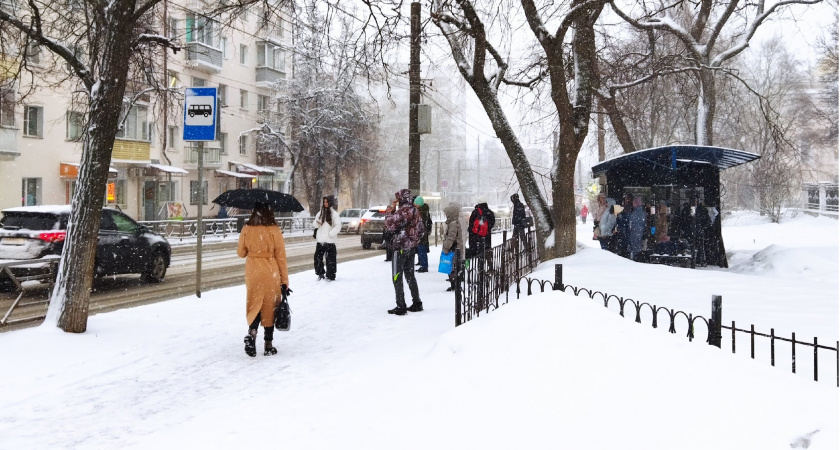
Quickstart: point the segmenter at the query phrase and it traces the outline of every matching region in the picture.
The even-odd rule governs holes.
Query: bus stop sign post
[[[185,90],[183,138],[184,142],[197,142],[198,197],[197,214],[197,227],[196,234],[197,238],[196,253],[196,297],[201,298],[202,244],[203,231],[202,211],[205,198],[203,186],[203,160],[204,142],[216,140],[217,96],[217,87],[192,87]]]

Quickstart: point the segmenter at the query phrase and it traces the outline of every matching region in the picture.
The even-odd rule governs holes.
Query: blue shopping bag
[[[453,264],[453,260],[455,253],[453,250],[452,252],[446,253],[442,252],[440,256],[440,260],[438,268],[438,272],[447,274],[451,274]]]

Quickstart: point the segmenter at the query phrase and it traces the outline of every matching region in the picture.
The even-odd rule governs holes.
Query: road
[[[170,265],[165,280],[157,285],[141,282],[138,275],[111,276],[95,280],[91,296],[90,313],[94,314],[134,306],[169,300],[195,294],[196,289],[195,276],[196,259],[195,246],[174,246]],[[236,240],[208,243],[203,246],[201,292],[244,284],[244,260],[236,256]],[[41,324],[46,313],[49,290],[47,285],[28,281],[19,303],[7,320],[6,324],[0,325],[0,332]],[[311,236],[287,238],[286,248],[289,273],[298,273],[313,269],[313,257],[316,243]],[[384,255],[382,251],[361,249],[359,235],[340,235],[337,244],[338,263],[369,257]],[[4,316],[20,293],[0,294],[0,319]]]

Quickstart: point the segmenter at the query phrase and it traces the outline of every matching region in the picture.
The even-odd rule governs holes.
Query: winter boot
[[[405,315],[407,310],[404,306],[402,307],[398,306],[393,309],[389,310],[388,309],[388,314],[392,314],[400,316]]]
[[[264,352],[264,356],[269,356],[278,354],[277,353],[277,349],[272,345],[272,341],[271,340],[267,340],[265,341]]]
[[[245,352],[248,356],[252,357],[256,357],[256,345],[255,341],[257,333],[257,329],[249,329],[248,335],[246,335],[244,339],[245,347]]]
[[[413,301],[412,305],[407,308],[407,311],[416,312],[424,311],[423,310],[422,302],[418,300],[417,301]]]

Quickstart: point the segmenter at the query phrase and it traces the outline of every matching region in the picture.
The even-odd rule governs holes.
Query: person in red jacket
[[[589,211],[586,205],[584,204],[581,209],[580,213],[583,225],[584,224],[586,224],[586,221]]]

